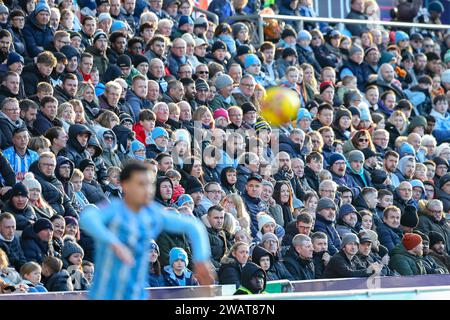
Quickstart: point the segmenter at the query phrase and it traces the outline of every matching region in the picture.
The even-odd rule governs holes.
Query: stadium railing
[[[323,22],[333,24],[340,24],[339,30],[343,30],[345,24],[354,24],[377,25],[401,28],[414,28],[438,30],[442,30],[446,31],[450,30],[450,25],[442,24],[431,24],[411,23],[392,21],[386,21],[382,20],[378,21],[337,18],[317,17],[290,16],[286,15],[252,14],[254,15],[236,15],[228,18],[227,22],[242,21],[250,21],[256,25],[256,34],[251,38],[255,39],[253,44],[259,47],[264,41],[264,20],[272,19],[284,21],[284,20],[295,21],[299,21],[301,25],[300,29],[303,29],[303,22]]]

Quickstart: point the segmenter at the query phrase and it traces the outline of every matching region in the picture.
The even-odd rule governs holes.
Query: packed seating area
[[[267,281],[450,274],[450,31],[425,27],[442,24],[441,17],[447,13],[442,1],[406,0],[393,1],[392,21],[423,23],[424,28],[388,27],[366,21],[380,21],[380,8],[375,0],[348,0],[348,19],[362,20],[360,24],[333,24],[321,22],[264,19],[264,39],[257,39],[257,20],[245,17],[262,13],[309,17],[318,17],[312,0],[211,0],[205,15],[195,10],[193,0],[6,0],[0,4],[0,294],[89,290],[96,278],[97,243],[80,221],[87,210],[107,208],[108,204],[124,198],[122,172],[129,163],[145,163],[155,176],[154,201],[173,215],[191,216],[206,227],[211,253],[209,266],[216,284],[235,284],[238,294],[264,294]],[[150,248],[147,287],[198,286],[191,242],[186,235],[164,231],[156,239],[147,239]],[[290,89],[300,101],[294,118],[279,125],[264,116],[266,96],[275,88]],[[210,13],[217,15],[218,23],[212,21]]]

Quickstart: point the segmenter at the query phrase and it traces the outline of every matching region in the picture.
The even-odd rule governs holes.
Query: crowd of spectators
[[[351,9],[346,18],[362,20],[360,24],[336,25],[323,23],[267,20],[263,44],[254,41],[255,23],[246,15],[264,12],[317,17],[312,0],[245,1],[213,0],[207,9],[220,17],[218,26],[194,10],[191,0],[8,0],[0,5],[0,293],[87,290],[95,276],[95,244],[77,223],[85,207],[102,205],[123,196],[119,176],[129,160],[147,162],[157,177],[154,200],[175,214],[192,215],[206,225],[211,248],[211,264],[218,284],[235,284],[240,294],[264,292],[266,281],[409,275],[448,274],[450,269],[450,113],[450,31],[421,28],[390,28],[366,21],[380,21],[380,9],[375,0],[348,0]],[[151,242],[149,287],[198,285],[192,265],[190,244],[184,234],[163,233]],[[286,87],[297,93],[301,103],[295,120],[274,127],[260,115],[267,88]],[[437,0],[425,7],[422,0],[399,0],[392,15],[396,21],[438,24],[445,7]],[[242,18],[227,23],[229,17],[238,15]]]

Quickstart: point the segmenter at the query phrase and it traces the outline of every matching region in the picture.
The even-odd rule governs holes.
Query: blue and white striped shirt
[[[144,300],[148,298],[144,290],[148,282],[149,252],[151,239],[156,239],[163,230],[173,233],[185,233],[189,238],[192,244],[194,261],[207,261],[210,257],[210,246],[205,226],[193,217],[181,215],[166,209],[157,203],[153,203],[149,206],[141,209],[138,213],[131,211],[121,199],[114,199],[111,204],[103,208],[98,209],[88,204],[81,214],[80,223],[81,228],[88,233],[96,240],[95,273],[94,282],[89,293],[89,299],[114,300]],[[111,248],[111,244],[119,242],[127,246],[134,256],[135,262],[134,266],[124,264],[115,254]]]
[[[32,163],[40,159],[38,153],[32,150],[28,149],[23,157],[16,152],[16,151],[13,145],[4,151],[3,154],[10,164],[12,168],[16,174],[16,179],[18,182],[23,180],[25,173],[27,173]]]

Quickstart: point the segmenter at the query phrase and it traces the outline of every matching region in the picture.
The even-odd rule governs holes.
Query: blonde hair
[[[83,181],[84,180],[84,176],[82,172],[77,168],[75,168],[73,172],[73,174],[70,180],[72,181],[75,178],[79,178]]]
[[[63,119],[63,113],[68,110],[70,110],[72,114],[73,119],[75,118],[75,114],[73,105],[72,104],[68,102],[63,102],[65,103],[60,104],[58,108],[57,118]]]
[[[39,149],[43,149],[50,148],[51,144],[50,140],[42,136],[38,136],[36,137],[32,137],[30,140],[28,147],[32,150],[37,152]]]
[[[242,199],[239,195],[235,193],[230,193],[232,194],[228,194],[221,202],[221,205],[224,206],[225,202],[228,201],[232,202],[236,208],[237,214],[236,218],[239,222],[241,228],[247,231],[249,230],[250,222],[250,217],[245,207],[244,203]]]
[[[9,265],[9,261],[6,253],[1,248],[0,250],[0,269],[4,269],[8,268]]]

